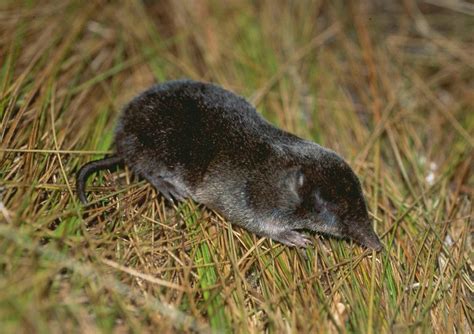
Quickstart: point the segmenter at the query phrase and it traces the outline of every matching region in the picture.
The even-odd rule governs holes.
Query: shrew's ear
[[[297,168],[291,168],[288,172],[286,176],[286,183],[287,189],[289,189],[291,193],[295,194],[299,199],[300,195],[300,190],[303,186],[305,182],[305,176],[301,168],[299,167],[295,167]]]

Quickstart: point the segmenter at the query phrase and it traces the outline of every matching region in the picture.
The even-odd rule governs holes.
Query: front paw
[[[296,231],[290,230],[289,231],[285,231],[281,232],[275,240],[279,241],[283,244],[293,247],[299,247],[306,248],[311,245],[312,245],[312,241],[304,234]]]

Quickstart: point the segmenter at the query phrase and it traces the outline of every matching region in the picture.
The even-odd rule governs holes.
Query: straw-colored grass
[[[461,1],[251,1],[26,1],[2,0],[0,6],[0,323],[1,333],[138,332],[222,331],[249,332],[353,332],[358,333],[403,332],[472,333],[473,304],[472,221],[474,118],[474,11],[472,5]],[[84,211],[75,194],[74,174],[81,165],[112,151],[114,124],[123,104],[153,83],[183,77],[216,82],[250,99],[271,123],[340,152],[350,163],[361,178],[376,229],[387,249],[377,255],[353,243],[314,235],[314,246],[304,253],[258,237],[230,224],[214,213],[190,201],[171,207],[152,187],[125,170],[95,175],[89,185],[94,206]]]

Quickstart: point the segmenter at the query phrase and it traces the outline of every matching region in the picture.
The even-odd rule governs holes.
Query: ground
[[[461,1],[207,1],[23,1],[2,0],[0,6],[0,325],[3,333],[34,332],[223,332],[347,332],[362,333],[405,332],[472,333],[473,311],[472,215],[474,136],[474,10],[472,4]],[[278,244],[231,225],[215,213],[190,201],[172,207],[150,186],[125,170],[96,174],[89,183],[91,208],[83,208],[76,197],[74,176],[81,165],[113,151],[114,123],[126,101],[152,84],[183,77],[215,82],[248,98],[271,123],[331,148],[346,158],[361,179],[376,230],[386,249],[376,254],[346,240],[311,235],[314,246],[303,251]]]

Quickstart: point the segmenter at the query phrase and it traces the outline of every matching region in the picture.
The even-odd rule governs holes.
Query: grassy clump
[[[364,2],[305,2],[197,1],[185,5],[174,1],[146,2],[68,1],[4,1],[0,6],[0,323],[3,332],[85,332],[106,331],[167,332],[171,331],[302,332],[470,332],[472,324],[472,219],[474,120],[472,97],[472,31],[474,21],[468,7],[443,7],[406,1],[402,4],[369,5]],[[172,208],[146,183],[136,181],[128,171],[96,175],[89,186],[96,205],[83,211],[75,195],[74,174],[79,166],[112,150],[114,122],[123,104],[153,83],[183,77],[214,81],[249,98],[268,119],[285,129],[328,146],[344,155],[360,175],[375,225],[387,251],[376,255],[348,242],[314,236],[315,246],[304,254],[249,233],[224,221],[221,217],[189,201]]]

